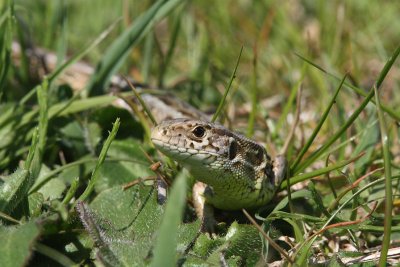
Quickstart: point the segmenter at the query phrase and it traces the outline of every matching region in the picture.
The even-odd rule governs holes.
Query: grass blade
[[[46,257],[50,258],[62,266],[74,266],[75,264],[75,262],[74,262],[65,255],[53,248],[38,242],[36,242],[34,246],[34,249],[39,253],[46,256]]]
[[[342,167],[347,165],[363,156],[365,154],[360,154],[360,155],[354,158],[352,158],[348,160],[341,161],[324,168],[320,168],[320,169],[295,176],[290,178],[290,186],[300,182],[303,181],[310,179],[317,176],[322,175],[331,171]],[[281,185],[280,187],[281,189],[285,189],[287,185],[287,180],[284,180]]]
[[[298,247],[296,254],[295,252],[295,257],[297,257],[297,255],[301,255],[296,259],[296,263],[300,266],[304,266],[307,259],[307,256],[311,246],[318,236],[319,235],[313,235]],[[344,209],[349,202],[353,200],[353,198],[359,195],[364,191],[373,186],[379,183],[384,181],[384,179],[378,179],[368,184],[353,194],[353,196],[346,200],[336,211],[332,213],[330,217],[321,228],[322,229],[326,228],[331,222],[337,216],[340,211]],[[316,231],[317,233],[321,231]]]
[[[168,68],[170,65],[173,54],[174,53],[177,41],[181,28],[181,24],[182,10],[180,10],[173,19],[172,26],[172,31],[168,49],[162,63],[161,68],[159,72],[158,79],[158,87],[163,88],[164,86],[164,78]]]
[[[305,74],[307,65],[304,63],[302,68],[301,71],[301,75],[299,80],[292,86],[290,94],[284,106],[281,114],[275,128],[274,135],[278,135],[281,130],[281,129],[285,122],[289,113],[292,109],[295,102],[296,97],[303,81],[304,79]]]
[[[295,54],[300,58],[319,70],[338,81],[340,81],[340,78],[332,74],[321,67],[315,64],[311,61],[300,55],[296,53]],[[394,119],[398,121],[400,120],[400,113],[387,106],[382,104],[381,106],[382,110],[383,110],[387,113]],[[349,83],[344,82],[344,86],[351,89],[361,96],[367,97],[369,95],[366,93],[361,89]],[[396,51],[387,63],[392,59],[395,60],[396,56]],[[375,101],[371,98],[371,102],[375,104]],[[384,68],[386,68],[387,64],[386,64]],[[383,72],[381,72],[382,76]],[[387,72],[385,75],[386,76]]]
[[[155,118],[152,114],[150,110],[147,106],[145,102],[134,86],[129,80],[128,78],[124,77],[125,80],[128,84],[132,90],[135,96],[138,100],[143,109],[149,118],[152,122],[155,127],[158,123]],[[148,131],[148,136],[150,136],[150,134]]]
[[[7,4],[5,4],[5,10],[4,14],[0,19],[0,62],[3,64],[0,64],[0,101],[1,101],[8,71],[9,71],[11,64],[11,49],[13,37],[14,19],[14,1],[7,1]]]
[[[163,220],[160,227],[159,232],[158,238],[155,246],[154,253],[154,257],[152,261],[151,266],[176,266],[176,262],[177,258],[176,254],[177,240],[177,231],[183,215],[183,209],[185,204],[186,192],[186,181],[185,176],[182,172],[176,179],[173,185],[170,196],[167,202]]]
[[[305,145],[302,148],[297,157],[294,161],[291,167],[291,170],[295,173],[296,168],[307,151],[312,144],[314,140],[321,128],[326,119],[327,118],[330,111],[336,100],[336,98],[344,83],[347,75],[345,75],[341,81],[331,100],[323,114],[318,124],[314,130],[312,134]]]
[[[389,145],[390,147],[390,142],[383,113],[381,107],[379,95],[377,86],[374,87],[376,106],[380,128],[380,132],[382,147],[384,165],[385,181],[385,206],[384,227],[384,231],[382,245],[381,253],[380,255],[379,266],[383,267],[386,266],[386,261],[388,252],[390,245],[391,230],[393,201],[392,194],[392,184],[391,163],[391,159]]]
[[[100,34],[98,38],[97,38],[86,47],[79,52],[64,63],[58,66],[48,77],[48,79],[50,83],[55,79],[69,66],[76,62],[88,53],[95,47],[102,42],[115,27],[120,20],[117,20],[108,27],[105,31]]]
[[[370,102],[374,95],[374,89],[372,88],[369,93],[357,109],[353,113],[343,126],[330,138],[326,141],[324,145],[310,156],[304,163],[299,165],[297,169],[294,170],[294,174],[304,169],[310,165],[322,154],[347,130],[358,117],[358,116],[364,109],[369,102]],[[379,76],[376,83],[376,87],[379,88],[397,58],[400,53],[400,45],[386,63]]]
[[[33,160],[38,142],[39,138],[39,127],[35,128],[32,135],[32,139],[28,154],[26,161],[24,166],[26,170],[29,170],[31,168],[31,164]]]
[[[215,122],[222,110],[228,93],[229,93],[229,91],[233,82],[233,80],[236,76],[236,73],[240,60],[243,49],[243,47],[242,45],[236,64],[234,70],[231,76],[230,80],[222,98],[215,113],[214,114],[211,120],[211,122]]]
[[[33,178],[35,181],[38,176],[41,168],[43,156],[46,145],[48,125],[48,119],[49,121],[48,112],[49,111],[48,104],[48,90],[49,84],[46,78],[42,83],[42,84],[38,86],[36,90],[37,92],[37,96],[39,107],[39,114],[38,135],[37,148],[34,156],[33,156],[31,168],[30,170]]]
[[[84,201],[90,194],[93,191],[96,181],[100,174],[100,168],[102,165],[105,159],[108,150],[118,131],[120,123],[120,119],[118,117],[114,123],[112,130],[105,142],[100,153],[98,161],[90,179],[89,183],[85,190],[79,198],[78,201]]]
[[[172,0],[168,1],[164,0],[159,0],[144,13],[136,19],[132,26],[124,31],[113,43],[105,53],[100,63],[97,65],[95,73],[89,82],[88,89],[88,95],[95,95],[102,94],[104,89],[110,78],[120,67],[126,58],[130,49],[138,43],[150,30],[157,21],[166,15],[182,2],[182,0]]]

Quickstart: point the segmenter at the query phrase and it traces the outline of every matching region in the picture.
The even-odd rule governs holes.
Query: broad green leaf
[[[195,257],[196,258],[200,258],[204,260],[202,261],[206,260],[209,255],[223,245],[225,240],[223,236],[217,236],[217,238],[211,239],[205,234],[201,234],[196,241],[196,243],[191,252]]]
[[[31,256],[34,244],[40,233],[39,229],[35,222],[31,221],[26,224],[17,226],[0,226],[0,266],[5,267],[23,266],[27,265],[28,261]]]
[[[201,220],[198,219],[193,222],[189,223],[183,223],[179,225],[178,232],[177,244],[176,248],[178,253],[180,257],[185,257],[186,251],[188,248],[196,238],[199,232],[199,231],[201,224]]]
[[[86,145],[85,147],[85,142],[84,137],[85,133],[81,123],[76,120],[74,120],[59,129],[60,133],[63,138],[60,140],[61,144],[70,150],[73,151],[77,158],[86,154],[88,150]]]
[[[41,212],[42,212],[42,208],[44,200],[44,198],[42,194],[37,192],[34,193],[29,195],[28,199],[29,207],[29,215],[32,217],[36,217],[40,216]]]
[[[65,191],[66,187],[66,183],[61,179],[59,179],[55,178],[50,180],[40,187],[37,191],[37,192],[41,193],[44,199],[48,200],[59,199],[62,197],[62,193]],[[32,187],[33,188],[34,188],[43,182],[46,178],[52,171],[46,165],[42,165],[41,170],[38,177]]]
[[[123,140],[115,140],[112,144],[109,149],[108,155],[111,157],[118,158],[131,158],[136,160],[140,163],[148,163],[148,161],[143,151],[148,147],[141,143],[136,139],[130,138]]]
[[[62,180],[58,179],[53,179],[48,182],[42,187],[37,191],[42,194],[44,198],[50,200],[59,199],[61,198],[64,191],[65,191],[66,187],[65,183]]]
[[[4,183],[0,185],[0,211],[8,213],[12,211],[27,195],[27,193],[32,182],[31,177],[28,171],[23,169],[18,169],[11,175],[7,176],[3,179]]]
[[[89,122],[91,123],[85,124],[85,133],[84,138],[86,146],[92,151],[95,151],[95,149],[97,145],[101,140],[102,139],[101,132],[102,130],[99,124],[94,122]]]
[[[101,176],[95,187],[98,192],[108,188],[130,182],[138,178],[145,178],[149,176],[154,176],[154,172],[150,171],[150,164],[146,158],[142,148],[141,150],[142,145],[135,139],[130,138],[125,140],[115,140],[111,145],[107,154],[109,157],[117,159],[116,161],[105,161],[100,171],[101,172]]]
[[[251,266],[256,264],[260,260],[262,244],[259,232],[256,229],[253,225],[245,224],[239,224],[234,222],[229,228],[225,236],[225,240],[226,244],[228,244],[225,255],[226,258],[235,257],[239,257],[247,266]]]
[[[100,229],[101,237],[93,236],[92,230],[89,230],[98,247],[102,248],[98,251],[100,258],[107,257],[111,251],[115,258],[121,265],[130,266],[144,265],[152,251],[154,235],[160,225],[163,207],[158,205],[156,199],[156,195],[153,187],[139,184],[124,191],[120,185],[102,192],[94,199],[89,208],[93,210],[90,216],[93,223],[90,228]]]
[[[149,166],[151,164],[145,165],[141,165],[140,163],[125,161],[108,161],[110,162],[105,162],[100,170],[100,176],[98,182],[95,186],[96,191],[99,192],[116,185],[120,185],[128,183],[133,181],[139,178],[145,178],[155,174],[150,171]]]
[[[198,264],[200,259],[208,265],[214,265],[219,266],[221,257],[222,254],[225,260],[234,266],[240,266],[240,262],[247,266],[254,266],[257,262],[261,260],[262,250],[262,241],[259,233],[254,226],[247,224],[238,224],[237,222],[233,222],[229,228],[225,235],[219,236],[215,239],[211,239],[204,234],[200,235],[186,263],[189,266]]]

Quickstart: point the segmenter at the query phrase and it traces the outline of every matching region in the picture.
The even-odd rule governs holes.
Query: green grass
[[[397,18],[400,8],[396,2],[340,1],[172,1],[52,1],[2,0],[0,6],[0,230],[0,253],[0,266],[43,265],[104,265],[108,266],[157,265],[165,259],[172,266],[178,263],[190,266],[205,263],[219,266],[222,260],[231,266],[263,264],[280,260],[285,261],[273,247],[279,246],[289,254],[291,264],[304,265],[319,252],[327,262],[333,264],[346,257],[360,256],[364,248],[382,247],[381,258],[374,263],[385,267],[388,249],[400,245],[399,210],[400,161],[399,156],[400,87],[399,54],[400,22]],[[266,232],[261,235],[253,225],[243,223],[244,215],[235,214],[219,225],[219,236],[213,240],[198,232],[201,223],[195,217],[189,201],[183,201],[185,193],[190,197],[191,180],[187,172],[155,151],[148,138],[150,121],[142,113],[133,117],[125,110],[111,105],[118,98],[108,94],[109,78],[116,73],[176,95],[203,111],[218,115],[218,120],[263,144],[272,156],[280,153],[289,134],[293,132],[286,149],[291,178],[281,185],[281,192],[269,206],[251,213]],[[59,61],[44,78],[42,68],[27,55],[15,55],[11,48],[14,41],[24,48],[33,45],[55,53]],[[91,65],[95,71],[86,83],[65,83],[65,76],[79,59]],[[157,204],[153,182],[155,176],[162,176],[173,185],[166,206]],[[152,172],[149,166],[158,161],[163,162],[163,166]],[[286,236],[294,239],[291,245],[276,239]],[[300,121],[292,132],[296,112],[300,113]],[[277,244],[271,245],[264,235],[269,235]],[[131,182],[137,183],[126,190],[122,186]],[[295,105],[301,86],[300,106]],[[121,98],[128,99],[133,93],[123,93]],[[340,248],[334,252],[328,242]],[[346,245],[358,252],[346,251]]]

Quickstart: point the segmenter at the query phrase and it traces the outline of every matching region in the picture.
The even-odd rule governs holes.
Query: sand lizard
[[[158,121],[164,121],[152,130],[152,140],[158,149],[190,170],[192,174],[199,182],[195,184],[193,191],[194,203],[198,216],[206,221],[202,226],[211,227],[212,222],[207,224],[207,220],[212,220],[212,206],[225,210],[231,210],[261,206],[270,201],[284,176],[286,168],[286,161],[283,156],[279,156],[272,160],[264,148],[255,142],[220,125],[207,122],[210,118],[205,114],[180,99],[170,95],[158,95],[142,94],[142,97]],[[70,66],[65,74],[61,75],[60,80],[69,84],[76,90],[81,90],[95,69],[81,61]],[[56,65],[56,55],[36,48],[31,48],[32,51],[23,51],[29,57],[37,56],[45,67],[44,70],[51,71]],[[119,75],[114,75],[111,79],[111,87],[117,91],[127,87],[127,83]],[[22,50],[17,43],[13,43],[13,52],[17,57],[21,54]],[[115,104],[130,111],[130,109],[122,100],[116,100]],[[187,119],[174,119],[179,117],[184,117]],[[39,70],[43,68],[35,67]]]
[[[164,121],[152,130],[151,139],[155,146],[162,152],[187,168],[198,182],[193,189],[194,205],[198,216],[203,219],[203,229],[212,233],[214,225],[213,207],[225,210],[234,210],[259,207],[269,202],[274,195],[285,175],[287,162],[283,156],[278,156],[273,160],[262,146],[244,136],[229,130],[221,125],[199,120],[181,118]]]

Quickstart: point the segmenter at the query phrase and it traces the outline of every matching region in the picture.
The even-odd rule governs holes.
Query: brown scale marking
[[[207,138],[208,143],[211,144],[212,144],[214,140],[213,141],[214,137],[213,139],[211,135],[210,137]]]
[[[225,140],[224,138],[224,146],[229,146],[230,145],[230,141],[227,137]],[[235,140],[235,142],[236,142],[236,141]]]
[[[172,101],[173,98],[172,98],[167,95],[165,96],[161,95],[159,96],[158,96],[161,100],[170,106],[172,106],[173,103],[174,105],[176,101]]]
[[[238,152],[240,148],[240,147],[237,143],[236,141],[232,141],[229,146],[228,155],[230,160],[233,160],[239,152]]]
[[[169,115],[164,118],[165,121],[170,120],[174,119],[173,118],[173,117]]]
[[[212,134],[207,138],[209,142],[209,143],[213,143],[217,142],[217,140],[221,137],[215,136]],[[224,145],[226,145],[225,143]]]
[[[238,161],[236,161],[231,165],[235,168],[239,168],[238,169],[242,167],[242,163]]]
[[[229,131],[224,130],[226,129],[218,128],[214,128],[213,131],[216,134],[222,136],[235,137],[233,133]]]
[[[256,154],[256,156],[261,162],[264,158],[264,154],[265,154],[263,150],[260,148],[258,148]]]
[[[257,152],[255,154],[255,151],[248,151],[250,152],[246,152],[246,158],[250,159],[249,160],[249,162],[253,163],[253,164],[258,166],[259,165],[263,162],[263,157],[262,157],[263,155],[261,151],[261,153]],[[261,154],[261,158],[260,156]]]
[[[194,145],[192,141],[191,143],[190,141],[189,148],[194,149]]]

